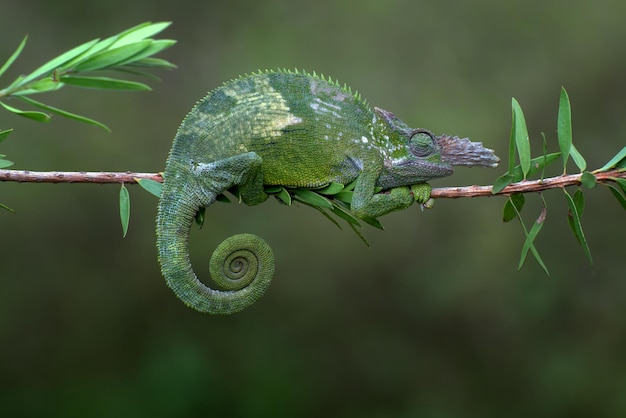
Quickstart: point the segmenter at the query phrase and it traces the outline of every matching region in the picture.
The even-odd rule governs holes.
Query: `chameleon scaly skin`
[[[188,241],[190,229],[199,208],[211,205],[223,191],[235,188],[244,203],[254,206],[268,199],[263,186],[277,185],[294,188],[318,188],[334,183],[347,184],[356,180],[351,206],[352,213],[359,219],[374,219],[387,213],[407,208],[415,202],[427,203],[430,189],[426,180],[452,175],[454,165],[495,167],[499,161],[492,151],[466,139],[444,136],[437,137],[425,129],[412,129],[388,111],[376,108],[372,111],[364,100],[350,90],[320,76],[300,72],[276,71],[249,75],[226,83],[200,100],[183,121],[176,135],[164,172],[164,180],[157,218],[157,245],[161,269],[167,283],[188,306],[203,312],[227,314],[242,310],[258,299],[269,285],[274,272],[274,259],[270,248],[261,238],[250,234],[235,235],[222,243],[215,251],[211,260],[210,271],[220,290],[209,288],[197,279],[189,259]]]

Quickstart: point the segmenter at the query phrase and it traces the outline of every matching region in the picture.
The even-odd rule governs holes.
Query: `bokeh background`
[[[133,186],[130,234],[122,240],[117,209],[118,186],[1,183],[0,200],[18,213],[0,211],[0,415],[8,417],[190,417],[209,416],[252,417],[626,417],[626,291],[623,211],[604,186],[588,191],[583,223],[595,262],[592,268],[566,225],[566,202],[560,190],[545,193],[549,218],[536,244],[552,274],[548,279],[532,259],[516,272],[523,236],[519,225],[501,223],[502,198],[439,200],[434,210],[422,212],[414,208],[382,218],[387,231],[363,230],[372,247],[368,248],[348,229],[341,231],[308,207],[285,207],[272,200],[256,207],[220,204],[208,209],[205,228],[192,234],[194,268],[206,277],[210,251],[225,237],[236,232],[255,232],[271,243],[277,258],[277,273],[267,295],[246,311],[227,317],[204,316],[185,307],[166,286],[157,266],[154,231],[157,199]],[[113,129],[113,134],[56,117],[46,126],[0,112],[0,128],[16,128],[0,150],[16,162],[15,169],[161,171],[178,124],[198,99],[222,82],[254,70],[280,67],[316,70],[353,86],[372,104],[395,112],[410,125],[480,140],[506,157],[510,124],[510,99],[515,96],[524,108],[536,154],[541,151],[541,131],[547,135],[550,150],[556,150],[556,119],[560,87],[566,85],[573,105],[574,142],[593,168],[601,166],[625,144],[626,3],[622,0],[512,1],[480,0],[306,1],[92,1],[5,0],[0,7],[0,62],[7,58],[25,34],[31,35],[26,50],[0,85],[83,41],[116,33],[143,21],[174,21],[162,36],[180,41],[162,55],[180,67],[162,75],[151,93],[119,93],[65,89],[41,100],[101,120]],[[454,176],[433,182],[433,186],[490,184],[502,170],[459,169]],[[525,213],[528,224],[540,213],[540,196],[530,195]]]

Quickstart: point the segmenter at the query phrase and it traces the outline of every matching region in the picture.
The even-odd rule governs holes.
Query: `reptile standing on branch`
[[[377,108],[372,111],[363,99],[348,88],[314,73],[275,71],[249,75],[226,83],[200,100],[183,121],[177,133],[167,161],[157,219],[157,246],[161,269],[167,283],[184,303],[197,310],[217,314],[228,314],[242,310],[257,300],[267,288],[274,273],[274,259],[270,247],[259,237],[249,234],[235,235],[222,242],[213,253],[210,265],[211,275],[219,290],[209,288],[198,280],[191,265],[188,246],[190,229],[200,209],[211,205],[226,191],[234,192],[246,205],[256,205],[267,200],[266,186],[281,186],[288,189],[318,189],[334,184],[354,184],[349,210],[354,217],[373,224],[379,216],[409,207],[415,202],[427,206],[431,204],[429,180],[453,174],[453,166],[495,167],[499,160],[493,151],[467,139],[436,135],[424,129],[412,129],[390,112]]]

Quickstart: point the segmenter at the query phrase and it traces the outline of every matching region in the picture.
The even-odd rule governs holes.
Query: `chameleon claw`
[[[420,204],[420,210],[423,211],[426,209],[431,209],[433,208],[435,203],[435,199],[431,198],[428,198],[425,202],[421,203]]]

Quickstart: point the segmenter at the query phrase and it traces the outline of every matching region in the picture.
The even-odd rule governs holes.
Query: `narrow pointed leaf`
[[[21,53],[27,41],[28,37],[29,36],[25,36],[20,43],[17,48],[13,53],[7,60],[0,68],[0,78],[4,73],[13,63],[18,57]]]
[[[323,195],[335,195],[340,192],[344,189],[344,185],[339,183],[334,183],[334,182],[321,189],[317,189],[316,192]]]
[[[281,190],[276,194],[279,199],[284,203],[289,206],[291,206],[292,202],[291,196],[287,190],[283,187],[281,187]]]
[[[618,189],[611,185],[608,185],[609,189],[611,192],[622,206],[626,211],[626,198]]]
[[[13,130],[14,129],[7,129],[9,130],[4,130],[0,131],[0,143],[7,139],[10,134]]]
[[[163,50],[172,46],[177,42],[174,40],[168,40],[165,39],[161,40],[150,41],[150,45],[137,54],[117,63],[116,66],[120,66],[127,65],[131,64],[137,61],[157,54]]]
[[[124,80],[114,79],[106,77],[68,76],[63,76],[61,79],[63,83],[86,88],[102,89],[121,90],[135,90],[148,91],[152,89],[147,85],[142,83]]]
[[[584,158],[576,148],[573,143],[571,146],[570,153],[572,159],[581,172],[585,171],[586,167],[586,162]]]
[[[335,215],[343,219],[349,223],[360,227],[361,225],[358,219],[353,216],[349,211],[343,208],[339,205],[335,204],[332,210]]]
[[[317,207],[328,209],[332,209],[332,204],[329,200],[310,190],[306,189],[294,189],[293,191],[296,198],[302,202]]]
[[[33,111],[24,111],[5,104],[6,103],[0,102],[0,106],[4,107],[7,110],[13,113],[26,118],[40,122],[49,122],[51,116],[43,112]]]
[[[525,198],[523,194],[519,193],[514,193],[516,194],[511,195],[505,204],[503,211],[503,221],[508,222],[516,218],[517,214],[520,214],[525,202]]]
[[[173,69],[178,67],[176,65],[164,59],[158,58],[154,58],[151,57],[147,58],[143,58],[126,65],[138,67],[149,67],[158,68]]]
[[[24,96],[16,96],[26,102],[34,106],[52,113],[57,114],[66,118],[74,120],[83,123],[99,127],[109,132],[112,132],[107,126],[99,122],[89,118],[66,111],[52,106],[47,105]]]
[[[0,169],[1,169],[12,166],[14,164],[12,161],[6,160],[1,157],[0,158]]]
[[[137,178],[136,181],[142,188],[158,198],[162,197],[161,196],[162,188],[162,183],[149,179],[143,179]]]
[[[364,218],[363,221],[368,224],[378,229],[383,230],[384,230],[384,227],[383,226],[377,218]]]
[[[98,42],[98,38],[94,40],[84,43],[72,49],[49,61],[25,77],[19,84],[24,85],[38,78],[46,75],[52,72],[67,62],[79,56],[89,49]]]
[[[124,46],[150,37],[161,32],[169,26],[171,25],[171,22],[162,22],[154,23],[146,22],[130,29],[121,34],[118,39],[113,45],[115,47]]]
[[[572,144],[571,108],[569,98],[565,88],[562,87],[560,96],[557,129],[558,142],[564,169],[564,174],[566,171],[567,161],[568,161]]]
[[[615,182],[616,181],[623,192],[626,193],[626,179],[619,178],[615,178]]]
[[[105,69],[106,68],[117,65],[122,62],[126,61],[142,52],[144,50],[149,47],[152,41],[148,40],[145,40],[116,48],[105,50],[95,55],[76,65],[73,70],[76,72],[87,72]]]
[[[549,272],[539,253],[534,245],[534,241],[541,230],[544,223],[541,216],[533,225],[530,230],[526,235],[526,239],[523,246],[519,264],[518,265],[518,271],[523,266],[529,250],[537,262],[547,275],[550,276]],[[545,211],[545,207],[542,212]]]
[[[264,192],[267,194],[274,194],[280,192],[283,187],[281,186],[265,186],[264,188]]]
[[[582,248],[589,261],[590,265],[593,265],[593,262],[588,244],[587,244],[585,236],[582,228],[580,215],[577,206],[575,202],[566,190],[562,190],[564,191],[569,208],[568,217],[568,222],[574,234]]]
[[[514,98],[512,101],[513,114],[515,127],[514,131],[515,143],[520,162],[520,165],[525,179],[530,168],[530,164],[531,158],[529,138],[525,120],[523,112],[518,102]]]
[[[597,170],[598,171],[606,171],[616,167],[620,162],[626,159],[626,146],[624,146],[618,153],[607,162],[604,166]]]
[[[12,213],[17,213],[13,209],[1,203],[0,204],[0,208],[8,211]]]
[[[120,217],[123,235],[124,238],[127,233],[129,224],[130,214],[130,200],[129,193],[127,189],[123,183],[120,190],[119,201]]]
[[[500,192],[509,185],[514,182],[515,179],[512,175],[507,172],[496,179],[492,188],[491,192],[492,194],[496,194]]]
[[[351,190],[346,190],[345,187],[342,191],[334,195],[333,194],[333,199],[335,199],[344,203],[351,206],[351,202],[353,197],[354,192]]]

